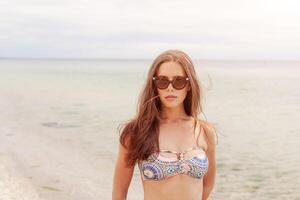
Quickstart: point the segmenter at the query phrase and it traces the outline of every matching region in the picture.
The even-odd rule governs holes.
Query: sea
[[[0,59],[0,155],[10,158],[15,164],[18,172],[33,186],[43,200],[90,200],[111,199],[113,176],[118,150],[119,125],[134,116],[137,110],[138,97],[142,89],[152,62],[151,60],[111,60],[85,59]],[[194,66],[201,85],[203,112],[198,117],[212,123],[216,128],[218,136],[218,143],[216,147],[216,181],[210,200],[300,200],[300,61],[252,60],[194,60]],[[143,189],[137,165],[127,195],[128,200],[143,200]],[[13,185],[1,185],[8,188]],[[2,194],[3,199],[9,194]]]

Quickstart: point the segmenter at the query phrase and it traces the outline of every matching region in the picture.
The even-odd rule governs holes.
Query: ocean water
[[[21,174],[30,181],[44,199],[69,200],[111,199],[113,172],[118,150],[118,125],[135,115],[138,96],[143,85],[151,62],[150,60],[67,60],[1,59],[0,66],[0,154],[11,157],[17,165]],[[214,124],[218,133],[219,142],[216,149],[217,173],[215,187],[210,199],[246,200],[250,199],[273,200],[282,199],[299,200],[300,170],[300,129],[298,125],[300,121],[300,61],[195,61],[197,75],[202,85],[204,113],[208,121]],[[143,198],[143,190],[137,166],[128,193],[128,200],[139,200]]]

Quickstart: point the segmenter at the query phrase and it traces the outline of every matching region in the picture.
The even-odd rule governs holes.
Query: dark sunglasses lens
[[[173,84],[175,85],[173,85],[175,89],[182,89],[186,86],[187,80],[186,82],[186,78],[182,77],[178,77],[174,80]]]
[[[158,88],[161,89],[166,89],[167,88],[169,84],[169,80],[164,78],[159,78],[156,82]]]

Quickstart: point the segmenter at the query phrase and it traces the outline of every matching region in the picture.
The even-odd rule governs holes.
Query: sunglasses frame
[[[159,88],[155,82],[155,84],[158,89],[164,89],[168,88],[169,84],[171,83],[173,88],[177,90],[179,90],[184,89],[186,86],[189,80],[189,78],[187,77],[185,77],[185,83],[184,87],[183,87],[179,89],[178,89],[175,87],[174,86],[174,82],[176,79],[175,77],[172,81],[167,78],[168,82],[167,86],[164,88]],[[154,81],[157,81],[159,78],[156,76],[152,78]],[[184,76],[180,76],[178,77],[182,77]]]

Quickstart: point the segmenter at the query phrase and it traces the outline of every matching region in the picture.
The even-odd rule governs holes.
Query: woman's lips
[[[165,97],[168,101],[172,101],[177,98],[177,97],[173,95],[169,95]]]

